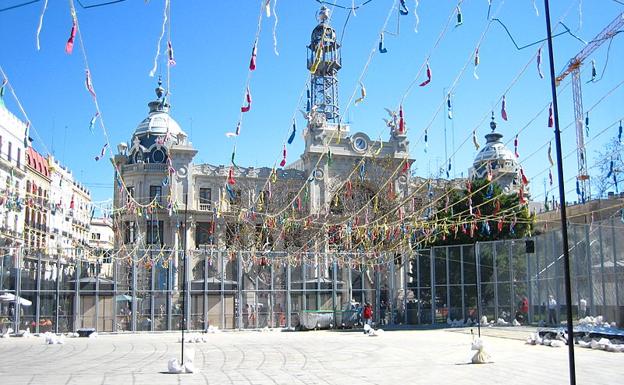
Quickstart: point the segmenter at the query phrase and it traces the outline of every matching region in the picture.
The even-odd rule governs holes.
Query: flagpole
[[[558,107],[555,78],[555,72],[553,46],[550,13],[549,0],[544,0],[545,6],[545,15],[549,55],[549,59],[551,80],[551,89],[554,115],[555,137],[559,194],[561,206],[560,216],[561,222],[564,270],[566,307],[567,319],[567,332],[568,336],[567,341],[568,349],[569,375],[570,385],[576,385],[576,380],[575,370],[574,339],[572,317],[572,304],[571,289],[570,266],[568,240],[565,189],[565,184],[562,160],[562,155],[561,134],[559,124]]]

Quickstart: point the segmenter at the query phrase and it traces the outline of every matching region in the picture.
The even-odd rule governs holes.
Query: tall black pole
[[[478,337],[481,338],[481,302],[480,271],[480,263],[478,243],[477,241],[473,246],[474,253],[475,259],[475,268],[477,291],[477,317]]]
[[[187,225],[188,203],[188,191],[185,195],[184,227],[183,246],[183,254],[182,265],[181,267],[183,271],[182,294],[183,296],[182,305],[181,326],[180,324],[182,338],[181,351],[181,365],[184,365],[184,351],[185,337],[184,337],[186,326],[186,286],[187,282],[186,269],[186,261],[187,255],[186,251],[187,243]]]
[[[562,235],[563,251],[566,306],[567,319],[568,349],[569,369],[570,385],[576,385],[575,367],[574,346],[574,339],[572,317],[572,303],[569,254],[568,241],[566,208],[565,187],[562,158],[561,134],[559,125],[557,96],[556,89],[554,60],[552,36],[550,15],[549,0],[545,0],[545,12],[549,55],[551,82],[551,88],[554,116],[556,151],[559,195],[561,206],[560,212]]]

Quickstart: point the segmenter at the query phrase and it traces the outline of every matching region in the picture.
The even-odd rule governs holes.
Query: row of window
[[[7,141],[7,159],[10,163],[12,161],[13,151],[12,149],[13,145],[11,141]],[[19,146],[17,149],[16,160],[15,158],[16,162],[18,168],[21,167],[21,149]],[[0,156],[2,155],[3,149],[3,138],[0,134]]]

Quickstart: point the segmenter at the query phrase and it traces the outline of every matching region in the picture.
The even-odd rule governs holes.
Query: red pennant
[[[246,93],[246,99],[247,105],[241,107],[241,112],[245,113],[246,112],[250,111],[252,102],[252,99],[251,94],[249,88],[247,88]]]
[[[432,72],[428,62],[427,60],[426,66],[426,70],[427,80],[426,80],[419,84],[420,87],[423,87],[427,85],[431,82],[432,78]]]
[[[520,167],[520,172],[523,186],[524,185],[528,185],[529,182],[528,179],[525,174],[522,167],[521,169]]]
[[[73,15],[72,18],[72,26],[69,39],[67,40],[65,48],[65,52],[68,54],[72,54],[73,50],[74,42],[77,30],[77,24],[76,19]]]
[[[508,121],[508,117],[506,109],[506,98],[504,94],[502,98],[501,109],[501,116],[504,121]]]
[[[407,173],[409,171],[410,167],[409,161],[407,159],[404,163],[402,170],[402,173]]]
[[[256,65],[257,47],[257,41],[255,41],[252,50],[252,52],[249,66],[249,70],[253,71],[254,70],[256,69]]]
[[[229,170],[227,183],[231,185],[235,185],[236,182],[235,181],[233,172],[233,168],[230,168]]]
[[[401,104],[399,111],[399,133],[402,134],[405,132],[405,126],[403,110]]]
[[[500,219],[499,220],[497,224],[498,231],[499,233],[502,232],[504,223],[502,218]]]

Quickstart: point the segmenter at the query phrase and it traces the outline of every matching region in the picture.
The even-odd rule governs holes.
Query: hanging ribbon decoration
[[[476,80],[479,80],[479,77],[477,73],[477,70],[480,63],[479,48],[478,46],[475,51],[474,58],[474,68],[473,75]]]
[[[620,120],[619,124],[618,133],[618,142],[621,143],[622,143],[622,136],[623,130],[622,123]]]
[[[586,136],[589,137],[589,113],[586,113],[585,122],[585,124]]]
[[[516,158],[519,158],[518,146],[519,142],[518,135],[517,133],[514,139],[514,153]]]
[[[256,68],[257,47],[257,39],[254,43],[252,50],[250,61],[249,68],[250,71],[254,71]]]
[[[447,179],[451,178],[450,177],[450,172],[452,168],[452,162],[450,158],[448,161],[448,165],[446,173]]]
[[[459,5],[459,3],[456,8],[457,16],[457,21],[455,27],[458,27],[463,24],[463,17],[461,9]]]
[[[597,74],[596,65],[596,63],[594,59],[592,59],[591,62],[591,79],[587,82],[595,82]]]
[[[363,182],[365,180],[366,170],[366,163],[364,162],[362,162],[360,166],[359,174],[360,180]]]
[[[402,105],[400,105],[399,114],[399,134],[404,134],[405,132],[405,124],[403,110]]]
[[[154,58],[154,63],[152,68],[149,73],[149,77],[154,77],[157,70],[158,64],[158,59],[160,55],[161,44],[164,37],[167,22],[168,18],[168,13],[170,4],[170,0],[165,0],[165,4],[163,14],[163,20],[162,24],[161,33],[158,40],[156,54]]]
[[[168,60],[168,65],[171,66],[175,66],[176,64],[175,58],[174,57],[174,53],[171,41],[169,41],[167,42]]]
[[[280,163],[280,167],[284,167],[286,165],[286,161],[287,153],[286,145],[284,143],[283,148],[283,155],[282,159]]]
[[[108,148],[108,143],[106,143],[102,148],[99,155],[95,157],[95,161],[98,161],[104,157],[107,146]]]
[[[539,17],[539,11],[535,0],[533,0],[533,6],[536,13],[537,14],[535,15]]]
[[[292,144],[294,140],[296,133],[296,122],[297,121],[293,120],[292,129],[292,131],[289,137],[287,142],[288,144]]]
[[[476,128],[473,132],[472,136],[474,147],[475,145],[475,150],[479,151],[480,146],[478,142],[476,132]]]
[[[279,55],[278,49],[277,34],[278,16],[276,11],[277,1],[278,0],[274,0],[273,9],[274,19],[274,23],[272,33],[274,45],[274,52],[276,56],[280,56]]]
[[[549,168],[549,185],[552,186],[553,186],[553,177],[552,170],[553,169]]]
[[[236,150],[236,146],[234,146],[233,149],[231,156],[231,162],[234,167],[238,167],[235,162],[235,156]]]
[[[453,119],[452,104],[451,98],[451,94],[450,91],[447,95],[447,113],[448,119]]]
[[[235,185],[236,182],[234,178],[234,172],[233,167],[230,167],[228,174],[227,184],[230,185]]]
[[[426,63],[426,70],[427,80],[426,80],[419,84],[420,87],[423,87],[427,85],[431,82],[432,78],[432,74],[430,66],[428,60]]]
[[[537,68],[538,74],[541,79],[545,78],[544,77],[541,66],[542,60],[542,49],[541,46],[538,50],[537,57]]]
[[[327,166],[330,167],[332,163],[333,160],[332,157],[331,149],[328,149],[327,156]]]
[[[44,16],[47,9],[48,4],[48,0],[45,0],[44,3],[41,15],[40,16],[38,25],[36,33],[36,46],[38,52],[40,49],[40,39],[39,39],[42,28]]]
[[[522,184],[526,186],[527,185],[529,184],[529,181],[524,172],[522,167],[520,167],[520,171]]]
[[[271,11],[270,4],[270,0],[265,0],[265,6],[266,17],[269,18],[271,17]]]
[[[426,128],[424,132],[424,152],[427,153],[428,151],[428,129]]]
[[[354,101],[355,105],[357,105],[363,101],[365,101],[364,100],[366,96],[366,90],[363,84],[360,81],[360,88],[361,86],[360,93],[361,91],[361,96]]]
[[[501,109],[501,116],[504,121],[508,121],[508,117],[506,109],[506,97],[504,94],[502,98]]]
[[[29,138],[30,121],[27,121],[25,127],[25,134],[23,142],[24,143],[24,147],[27,148],[29,147],[29,143],[30,137]]]
[[[380,35],[380,39],[378,47],[379,54],[380,53],[384,54],[388,52],[384,45],[384,34],[383,31]]]
[[[610,164],[609,171],[606,177],[608,178],[612,176],[614,173],[614,163],[613,159],[611,159]]]
[[[552,144],[553,143],[549,142],[548,152],[547,153],[548,157],[548,161],[549,161],[551,167],[554,166],[554,162],[552,156]]]
[[[241,112],[244,113],[249,112],[251,108],[252,100],[252,99],[249,87],[247,87],[246,91],[246,95],[245,97],[247,105],[241,106]]]
[[[89,123],[89,129],[93,134],[93,131],[96,121],[100,114],[98,113],[100,112],[96,112],[94,116],[91,119]]]
[[[406,160],[404,163],[402,170],[403,175],[404,174],[407,174],[409,172],[410,166],[409,160]]]
[[[85,84],[86,88],[91,95],[94,99],[96,98],[96,94],[93,87],[91,79],[90,71],[88,69],[84,72],[86,73],[85,80]]]
[[[554,117],[553,106],[552,101],[549,106],[548,126],[550,128],[554,127]]]
[[[576,181],[576,192],[579,197],[583,196],[582,195],[580,187],[580,183],[578,179]]]
[[[399,11],[400,15],[402,15],[404,16],[409,14],[409,9],[407,8],[405,0],[400,0]]]
[[[418,15],[417,11],[419,4],[419,0],[415,0],[414,12],[415,18],[415,26],[414,30],[417,34],[420,20]]]
[[[235,132],[229,132],[225,134],[227,138],[228,137],[232,137],[239,136],[240,132],[241,124],[240,120],[237,124]]]
[[[72,6],[71,12],[72,22],[72,26],[69,38],[68,39],[65,46],[65,52],[70,55],[72,54],[74,45],[74,41],[76,36],[77,28],[77,19],[75,11]]]

